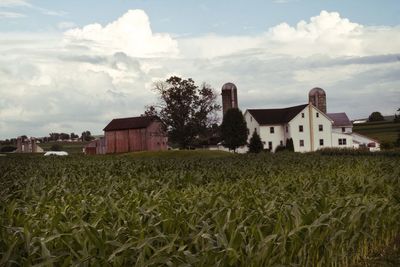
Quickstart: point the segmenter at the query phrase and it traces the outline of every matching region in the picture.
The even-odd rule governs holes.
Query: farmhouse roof
[[[132,129],[136,129],[147,128],[153,121],[158,120],[160,120],[155,116],[140,116],[142,117],[138,117],[120,118],[114,119],[102,130],[107,131],[121,130]]]
[[[348,117],[347,117],[346,113],[342,112],[340,113],[329,113],[327,114],[329,118],[333,120],[333,126],[352,126],[352,124]]]
[[[304,105],[300,105],[286,108],[278,109],[249,109],[247,110],[254,118],[260,125],[277,124],[287,123],[291,121],[296,115],[306,108],[308,104],[302,104]]]

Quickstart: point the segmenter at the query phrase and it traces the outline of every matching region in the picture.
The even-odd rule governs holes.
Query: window
[[[288,126],[286,126],[286,132],[288,132]]]
[[[254,128],[254,132],[258,133],[257,132],[257,128]]]
[[[343,142],[343,145],[346,145],[347,143],[345,137],[342,142]]]
[[[280,146],[283,146],[283,141],[281,139],[280,144]]]
[[[250,115],[250,120],[252,123],[252,117]]]
[[[342,127],[342,132],[345,132],[345,127]]]
[[[320,146],[323,146],[324,145],[324,141],[325,140],[321,139],[319,141]]]
[[[319,117],[319,113],[317,111],[316,115],[317,119]]]
[[[320,124],[319,127],[319,131],[322,132],[323,130],[323,125]]]
[[[346,138],[341,139],[343,138],[339,138],[338,141],[339,145],[346,145],[347,143],[347,142]]]
[[[299,143],[300,147],[304,147],[304,140],[299,140]]]
[[[268,148],[271,152],[272,150],[272,142],[270,142],[272,141],[268,142]]]
[[[302,118],[306,117],[305,116],[304,113],[301,113]]]
[[[270,133],[274,133],[274,127],[270,127]]]
[[[299,125],[299,132],[303,132],[303,125]]]

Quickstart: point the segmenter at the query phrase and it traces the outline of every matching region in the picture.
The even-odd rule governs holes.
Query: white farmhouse
[[[326,113],[326,95],[323,89],[319,88],[313,88],[309,94],[309,103],[292,107],[276,109],[246,109],[244,115],[249,131],[248,142],[255,130],[258,133],[264,145],[264,148],[274,152],[278,146],[285,146],[289,139],[293,139],[294,150],[297,152],[309,152],[328,147],[341,148],[352,148],[367,147],[371,150],[379,150],[379,143],[375,140],[352,132],[352,124],[345,113]]]

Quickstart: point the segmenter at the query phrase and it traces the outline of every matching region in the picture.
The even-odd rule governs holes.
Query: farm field
[[[396,249],[400,232],[400,158],[383,154],[363,156],[283,153],[252,155],[233,155],[228,153],[188,152],[181,157],[179,151],[172,151],[169,158],[161,153],[149,154],[143,153],[113,156],[92,156],[44,157],[36,155],[8,155],[0,158],[0,265],[28,265],[133,266],[279,266],[397,266],[400,262]],[[388,260],[377,258],[386,247],[392,248],[392,257]]]
[[[359,124],[355,124],[353,128],[353,131],[361,134],[378,140],[382,142],[390,142],[392,143],[396,141],[400,130],[400,123],[398,123],[383,121],[385,122],[375,122]]]

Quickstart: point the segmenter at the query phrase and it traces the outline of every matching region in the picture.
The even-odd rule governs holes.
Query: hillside
[[[360,124],[354,124],[353,131],[361,134],[378,140],[382,142],[395,142],[397,138],[398,134],[400,130],[400,123],[388,122],[389,121],[384,121],[382,122],[371,122]]]

